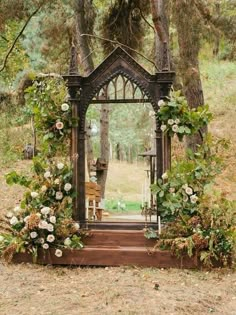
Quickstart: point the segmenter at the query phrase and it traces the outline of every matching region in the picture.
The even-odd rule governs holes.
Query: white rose
[[[17,213],[20,211],[21,211],[21,210],[20,206],[16,206],[14,209],[14,212]]]
[[[56,200],[61,200],[63,197],[63,193],[59,191],[57,192],[56,193]]]
[[[38,236],[37,232],[34,232],[34,231],[30,233],[30,237],[33,239],[37,237]]]
[[[50,223],[48,224],[47,225],[47,229],[49,232],[53,232],[54,230],[54,228],[52,224]]]
[[[195,204],[197,202],[198,198],[196,195],[192,195],[191,197],[190,195],[190,199],[191,203]]]
[[[172,119],[168,119],[167,123],[170,125],[173,125],[174,124],[174,120]]]
[[[160,130],[161,128],[162,133],[163,132],[167,129],[167,126],[165,125],[161,125]]]
[[[179,124],[180,122],[181,121],[177,118],[176,120],[175,118],[175,124]]]
[[[70,183],[66,183],[64,186],[64,190],[68,192],[70,189],[71,191],[72,185]]]
[[[46,243],[44,243],[42,247],[44,248],[42,249],[48,249],[49,247],[50,246]]]
[[[56,237],[52,234],[49,234],[47,237],[47,242],[51,242],[49,243],[54,242],[55,238]]]
[[[26,223],[29,219],[29,215],[25,217],[23,221]]]
[[[186,195],[184,195],[183,200],[185,202],[189,201],[188,200],[188,196]]]
[[[58,178],[54,180],[54,184],[59,185],[60,183],[60,179]]]
[[[40,210],[43,215],[48,215],[50,212],[51,208],[49,207],[44,207]]]
[[[64,164],[60,162],[60,163],[57,164],[57,168],[60,170],[64,168]]]
[[[56,128],[59,130],[63,129],[64,125],[61,121],[57,121],[59,122],[56,122]]]
[[[171,187],[169,190],[170,193],[175,193],[175,188]]]
[[[39,194],[36,192],[31,192],[31,197],[33,198],[37,198]]]
[[[165,106],[165,102],[163,100],[159,100],[158,103],[159,108],[160,107]]]
[[[60,249],[56,249],[55,254],[55,256],[60,257],[62,257],[62,251]]]
[[[8,218],[12,218],[13,217],[13,213],[11,212],[7,212],[6,217]]]
[[[165,174],[161,174],[163,175],[161,176],[163,180],[166,179],[168,179],[168,174],[167,173],[163,173]]]
[[[48,224],[45,220],[41,220],[38,225],[39,228],[42,229],[47,229],[48,225]]]
[[[68,111],[69,107],[70,106],[66,103],[63,103],[61,106],[62,111]]]
[[[80,227],[79,223],[74,223],[74,225],[75,229],[79,230],[80,228]]]
[[[13,216],[10,221],[11,226],[12,225],[15,225],[19,222],[17,218],[18,217]]]
[[[172,131],[174,132],[178,132],[179,128],[177,124],[176,124],[172,126]]]
[[[187,187],[185,190],[186,194],[188,195],[192,195],[193,193],[193,191],[191,187]]]
[[[69,237],[64,240],[64,245],[69,247],[70,246],[72,241],[71,240]]]
[[[4,238],[1,234],[0,237],[0,243],[3,242]]]
[[[42,193],[43,192],[46,192],[47,190],[47,186],[45,185],[44,184],[41,188]]]
[[[57,223],[56,222],[56,217],[54,216],[50,216],[49,221],[53,224]]]
[[[49,178],[52,176],[50,172],[51,171],[46,171],[44,174],[44,178],[48,179]]]
[[[45,241],[44,238],[40,238],[39,241],[40,244],[44,244]]]

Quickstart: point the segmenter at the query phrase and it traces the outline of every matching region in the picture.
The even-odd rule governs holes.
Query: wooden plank
[[[37,262],[39,264],[66,265],[71,265],[104,266],[112,266],[133,265],[147,267],[170,268],[181,268],[192,269],[200,267],[197,257],[191,258],[187,256],[180,258],[175,257],[168,251],[156,251],[152,253],[146,249],[135,247],[113,247],[99,248],[87,247],[81,250],[63,250],[63,257],[55,257],[55,250],[51,249],[46,251],[39,251]],[[32,255],[25,253],[15,254],[12,262],[16,263],[27,262],[32,262]]]

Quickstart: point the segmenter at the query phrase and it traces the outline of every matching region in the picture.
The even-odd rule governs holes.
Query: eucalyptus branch
[[[79,36],[83,37],[81,36],[86,36],[95,38],[101,40],[109,42],[113,44],[121,46],[126,48],[134,52],[142,57],[149,62],[155,67],[158,72],[159,70],[156,65],[154,61],[149,59],[144,55],[136,50],[126,45],[121,43],[118,41],[116,41],[105,38],[95,35],[89,34],[82,34]]]
[[[29,16],[24,25],[16,37],[11,46],[4,59],[3,64],[0,69],[0,73],[1,72],[3,71],[7,64],[8,59],[14,48],[17,42],[23,33],[33,16],[36,15],[41,8],[43,4],[43,3]]]

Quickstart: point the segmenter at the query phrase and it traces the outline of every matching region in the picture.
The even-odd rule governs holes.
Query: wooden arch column
[[[155,113],[159,112],[158,101],[167,97],[174,77],[174,72],[168,71],[164,71],[158,72],[153,75],[148,72],[139,64],[125,51],[121,47],[117,47],[89,76],[83,77],[78,74],[76,55],[75,49],[72,49],[72,54],[69,75],[63,76],[67,83],[70,96],[70,101],[72,105],[72,112],[73,118],[78,120],[78,125],[72,128],[72,151],[71,155],[73,164],[73,182],[77,195],[74,201],[73,218],[81,223],[82,226],[86,224],[85,215],[85,117],[89,105],[95,103],[100,103],[99,94],[111,81],[120,76],[125,80],[129,80],[134,85],[138,87],[142,93],[142,97],[136,98],[133,92],[133,98],[127,98],[124,91],[123,98],[107,99],[102,100],[103,103],[138,103],[147,102],[151,104]],[[156,180],[161,177],[168,164],[169,157],[167,156],[169,151],[165,147],[167,142],[160,128],[160,122],[156,120],[156,163],[157,167]]]

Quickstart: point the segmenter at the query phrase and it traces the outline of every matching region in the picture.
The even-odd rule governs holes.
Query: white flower
[[[174,124],[174,120],[172,119],[168,119],[167,123],[170,125],[173,125]]]
[[[4,238],[1,234],[0,237],[0,243],[3,242]]]
[[[167,126],[163,124],[163,126],[162,124],[160,128],[161,130],[163,133],[167,128]]]
[[[37,237],[38,236],[37,232],[34,232],[34,231],[30,233],[30,237],[33,239]]]
[[[188,195],[192,195],[193,193],[193,191],[191,187],[187,187],[185,190],[186,194]]]
[[[52,234],[49,234],[47,237],[47,242],[51,242],[50,243],[54,242],[55,238],[56,237]]]
[[[15,225],[19,222],[17,218],[18,217],[13,216],[10,221],[11,226],[12,225]]]
[[[50,223],[48,224],[47,225],[47,229],[49,232],[53,232],[54,230],[54,228],[52,224]]]
[[[163,100],[159,100],[158,103],[159,108],[160,107],[165,106],[165,102]]]
[[[69,237],[64,240],[64,245],[69,247],[70,246],[72,241],[71,240]]]
[[[40,210],[43,215],[48,215],[50,212],[51,208],[49,207],[44,207]]]
[[[13,213],[11,212],[7,212],[6,217],[8,218],[12,218],[13,217]]]
[[[44,243],[42,247],[44,248],[42,249],[48,249],[49,247],[50,246],[46,243]]]
[[[44,184],[41,188],[42,193],[43,192],[46,192],[47,190],[47,186],[45,185]]]
[[[59,191],[57,192],[56,193],[56,200],[61,200],[63,197],[63,193]]]
[[[33,198],[37,198],[39,194],[36,192],[31,192],[31,197]]]
[[[176,124],[172,126],[172,131],[174,132],[178,132],[179,128],[177,124]]]
[[[188,186],[188,184],[185,184],[181,186],[183,187],[181,188],[186,189]]]
[[[60,170],[64,168],[64,164],[60,162],[60,163],[57,164],[57,168]]]
[[[180,122],[181,121],[177,118],[176,120],[175,118],[175,124],[179,124]]]
[[[66,183],[64,186],[64,190],[68,192],[70,189],[71,191],[72,185],[70,183]]]
[[[56,222],[56,217],[54,216],[50,216],[49,221],[53,224],[57,223]]]
[[[74,225],[75,229],[79,230],[80,226],[79,223],[74,223]]]
[[[166,179],[168,179],[168,174],[167,173],[163,173],[165,174],[161,174],[163,175],[161,176],[163,180]]]
[[[63,129],[64,125],[61,121],[57,121],[59,122],[56,122],[56,128],[59,130]]]
[[[60,183],[60,179],[58,178],[54,180],[54,184],[59,185]]]
[[[171,187],[169,190],[170,193],[175,193],[175,188]]]
[[[189,201],[188,200],[188,196],[186,195],[184,195],[183,200],[185,202]]]
[[[68,111],[69,107],[70,106],[66,103],[63,103],[61,106],[62,111]]]
[[[60,249],[56,249],[55,254],[55,256],[60,257],[62,257],[62,251]]]
[[[17,213],[21,210],[20,206],[16,206],[14,209],[14,212]]]
[[[36,213],[36,214],[40,219],[41,217],[41,213]]]
[[[47,229],[48,228],[48,224],[45,220],[41,220],[38,225],[39,228],[42,229]]]
[[[190,199],[191,203],[195,204],[197,202],[198,198],[195,194],[191,196],[190,195]]]
[[[23,221],[26,223],[28,221],[29,217],[29,215],[25,217]]]
[[[48,179],[49,178],[52,176],[50,172],[51,171],[46,171],[44,174],[44,178]]]

